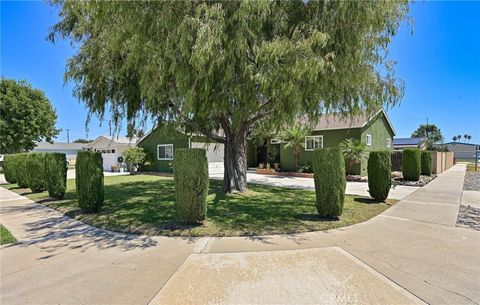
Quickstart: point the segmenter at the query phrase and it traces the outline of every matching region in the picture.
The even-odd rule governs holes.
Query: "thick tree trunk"
[[[247,167],[247,132],[242,130],[234,132],[231,130],[224,130],[225,132],[224,161],[224,180],[223,191],[226,192],[236,192],[234,191],[242,192],[246,191],[247,187],[246,173]]]

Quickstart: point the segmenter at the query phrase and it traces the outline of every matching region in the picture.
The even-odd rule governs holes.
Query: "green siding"
[[[173,172],[172,164],[173,160],[158,160],[157,151],[157,144],[173,144],[174,154],[175,157],[175,150],[179,148],[188,148],[189,137],[182,133],[169,126],[163,126],[153,130],[143,141],[138,144],[139,147],[143,147],[147,153],[149,158],[150,165],[146,166],[142,169],[146,171],[169,172]]]
[[[257,147],[252,141],[248,141],[247,144],[247,166],[250,167],[256,167],[257,165]]]
[[[361,129],[357,128],[355,129],[327,130],[321,131],[316,131],[312,132],[312,135],[323,135],[323,147],[335,147],[339,145],[342,141],[349,138],[360,139]],[[294,149],[290,147],[285,149],[285,144],[281,144],[282,148],[280,154],[280,158],[281,168],[284,170],[291,171],[295,170],[295,162]],[[313,151],[305,151],[304,146],[301,150],[299,164],[300,166],[308,164],[308,165],[312,165],[312,161]]]
[[[367,143],[367,134],[370,134],[372,137],[372,145],[367,147],[367,151],[380,150],[393,150],[393,142],[394,134],[384,115],[380,114],[375,119],[371,121],[362,129],[361,138],[363,143]],[[368,160],[367,158],[362,161],[361,168],[361,175],[366,177],[367,173],[367,166]],[[391,138],[391,143],[390,148],[387,147],[387,138]]]

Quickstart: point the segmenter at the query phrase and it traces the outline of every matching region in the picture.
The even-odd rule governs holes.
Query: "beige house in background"
[[[136,145],[137,140],[136,138],[120,137],[114,137],[103,135],[101,135],[92,142],[87,144],[87,149],[92,151],[101,152],[103,160],[103,171],[112,171],[112,165],[118,165],[118,158],[122,156],[123,151],[124,151],[128,148]]]
[[[475,149],[477,144],[470,143],[451,142],[443,144],[448,150],[449,151],[454,152],[454,158],[457,159],[468,159],[475,160]]]

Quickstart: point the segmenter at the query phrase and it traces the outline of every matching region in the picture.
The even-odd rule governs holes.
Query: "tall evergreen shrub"
[[[47,153],[45,157],[45,168],[47,187],[48,192],[50,197],[61,199],[63,198],[66,190],[67,166],[66,155],[62,153]]]
[[[15,177],[17,185],[22,188],[27,188],[29,187],[27,179],[27,175],[26,160],[29,153],[18,153],[20,154],[16,154],[14,167],[15,165]]]
[[[81,151],[77,153],[75,170],[76,174],[76,188],[78,200],[80,208],[86,212],[90,213],[99,211],[103,205],[104,197],[104,186],[103,163],[101,152]]]
[[[421,151],[421,174],[430,176],[432,173],[432,155],[431,151]]]
[[[325,217],[337,217],[342,214],[345,195],[346,184],[345,169],[345,164],[343,155],[340,149],[337,147],[335,148],[328,148],[315,150],[313,156],[313,166],[316,195],[316,207],[320,216]]]
[[[391,186],[391,153],[388,151],[372,151],[369,155],[367,170],[368,170],[368,180],[369,192],[372,198],[376,199],[375,200],[383,202],[387,199]]]
[[[2,166],[5,178],[5,180],[9,183],[16,183],[15,172],[16,155],[14,154],[10,154],[8,155],[4,155],[3,163]]]
[[[46,187],[45,164],[45,153],[31,153],[26,156],[25,163],[27,184],[33,193],[45,191]]]
[[[176,198],[176,209],[180,221],[187,223],[196,223],[205,219],[207,211],[207,205],[206,201],[208,192],[209,181],[208,170],[208,164],[205,149],[175,149],[174,166],[175,194]]]
[[[402,169],[403,177],[407,180],[418,181],[421,173],[421,153],[419,149],[404,149],[402,159]]]

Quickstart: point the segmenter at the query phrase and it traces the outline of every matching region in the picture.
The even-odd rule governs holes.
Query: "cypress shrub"
[[[430,176],[432,173],[432,155],[430,151],[421,151],[421,174]]]
[[[421,153],[419,149],[403,149],[402,165],[402,169],[403,177],[407,180],[414,181],[418,181],[421,173]]]
[[[4,155],[3,163],[2,166],[5,178],[6,181],[10,183],[16,183],[15,172],[15,164],[17,160],[15,159],[17,159],[15,154]]]
[[[391,155],[389,151],[372,151],[369,155],[367,170],[368,170],[368,180],[369,192],[372,198],[376,199],[375,200],[383,202],[387,199],[391,186]]]
[[[176,149],[173,163],[174,171],[176,206],[177,213],[180,221],[187,223],[196,223],[205,219],[207,211],[207,206],[206,202],[208,191],[209,182],[207,157],[205,149]]]
[[[45,173],[47,184],[47,189],[50,197],[61,199],[63,198],[66,190],[67,166],[66,155],[62,153],[47,153],[45,157]]]
[[[97,212],[101,209],[104,199],[104,186],[103,163],[101,152],[81,151],[77,153],[75,170],[76,174],[76,189],[80,208],[88,213]]]
[[[313,166],[316,197],[316,207],[320,216],[325,217],[337,217],[342,214],[345,195],[346,183],[344,158],[340,148],[336,147],[337,148],[330,148],[315,150],[313,156]]]
[[[28,187],[35,193],[43,191],[46,189],[45,162],[45,153],[31,153],[26,156],[25,162],[26,170],[26,179]]]
[[[27,188],[29,187],[27,179],[27,173],[26,162],[27,156],[30,154],[26,153],[20,153],[15,155],[15,159],[14,166],[15,167],[14,174],[17,185],[21,188]]]

